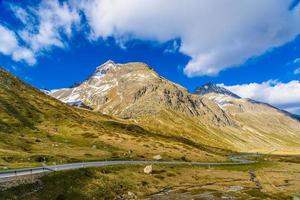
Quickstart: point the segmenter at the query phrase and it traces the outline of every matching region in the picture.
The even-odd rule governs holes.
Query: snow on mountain
[[[97,67],[96,70],[92,76],[95,78],[96,76],[96,78],[100,78],[104,77],[107,73],[107,72],[111,70],[115,70],[119,65],[120,67],[120,64],[116,64],[111,60],[109,60],[107,61],[103,64]]]
[[[201,96],[204,96],[213,101],[221,108],[223,109],[227,106],[232,105],[235,103],[244,101],[239,96],[224,88],[212,83],[208,83],[198,88],[197,88],[194,93]]]
[[[96,68],[95,72],[85,81],[77,87],[51,91],[51,96],[69,104],[74,104],[74,102],[80,101],[94,110],[107,114],[113,115],[124,118],[134,118],[144,116],[151,116],[159,114],[163,110],[167,110],[171,109],[187,116],[206,117],[214,121],[219,124],[233,124],[230,120],[213,102],[208,99],[202,102],[202,98],[197,95],[190,94],[185,88],[166,79],[158,75],[154,70],[144,63],[137,63],[117,64],[112,61],[108,61]],[[218,119],[210,112],[209,106],[216,107],[216,113],[218,113]]]
[[[44,89],[40,89],[40,91],[48,95],[50,95],[51,92],[48,90]]]
[[[191,138],[197,138],[202,142],[209,138],[209,145],[213,140],[215,146],[220,146],[219,141],[226,141],[229,146],[234,146],[241,150],[260,151],[261,147],[268,150],[275,145],[282,146],[283,143],[291,143],[299,137],[300,123],[288,114],[268,105],[241,98],[228,90],[217,85],[210,83],[198,88],[194,94],[189,93],[185,88],[166,79],[160,76],[146,64],[138,62],[123,64],[117,64],[112,61],[108,61],[96,68],[94,73],[85,81],[75,87],[56,90],[51,90],[50,95],[64,102],[74,106],[78,106],[87,105],[91,110],[118,117],[125,119],[133,120],[143,127],[170,133],[182,134],[186,134]],[[266,147],[266,140],[270,145]],[[275,141],[274,138],[281,138]]]
[[[200,95],[204,95],[210,93],[222,94],[226,96],[228,96],[239,99],[240,98],[239,96],[224,88],[212,83],[208,83],[196,89],[195,94]]]

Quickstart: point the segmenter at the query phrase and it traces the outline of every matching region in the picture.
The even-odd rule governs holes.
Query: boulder
[[[152,157],[154,158],[153,159],[158,161],[159,160],[163,159],[162,158],[162,156],[160,155],[156,155]]]
[[[144,173],[147,174],[151,174],[153,170],[152,165],[149,165],[144,168]]]

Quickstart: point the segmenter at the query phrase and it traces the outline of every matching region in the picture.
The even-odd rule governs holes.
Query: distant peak
[[[204,95],[209,93],[213,93],[222,94],[228,96],[230,96],[236,98],[240,98],[239,96],[233,93],[225,88],[219,86],[213,83],[209,83],[205,84],[203,86],[199,87],[195,90],[195,94],[200,95]]]
[[[205,84],[204,83],[203,88],[206,90],[212,88],[217,88],[218,86],[216,84],[209,82]]]
[[[110,69],[115,69],[117,65],[118,64],[113,63],[115,62],[111,60],[107,60],[107,61],[96,68],[96,70],[93,75],[95,78],[95,76],[97,77],[101,77],[107,73],[107,71],[112,70]]]
[[[103,65],[111,64],[115,64],[114,61],[109,59],[109,60],[106,61]]]
[[[111,67],[117,65],[113,62],[115,61],[109,60],[106,61],[106,62],[97,67],[97,69],[104,67]]]

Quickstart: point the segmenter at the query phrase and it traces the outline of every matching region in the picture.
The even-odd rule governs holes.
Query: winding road
[[[190,165],[207,166],[230,165],[241,165],[252,164],[256,162],[257,161],[252,161],[244,159],[241,158],[244,156],[231,156],[229,157],[231,161],[232,162],[192,162],[170,161],[104,161],[88,162],[76,163],[56,165],[51,165],[42,167],[28,168],[9,170],[0,172],[0,180],[3,179],[26,175],[37,174],[48,172],[62,171],[65,170],[76,169],[90,167],[110,166],[115,165],[147,165],[152,164],[175,165]]]

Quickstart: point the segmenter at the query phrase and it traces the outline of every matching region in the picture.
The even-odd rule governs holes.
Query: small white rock
[[[153,156],[153,159],[156,160],[161,160],[162,158],[162,156],[160,155],[157,155]]]
[[[144,168],[144,173],[147,174],[151,174],[153,169],[152,166],[153,165],[149,165]]]

